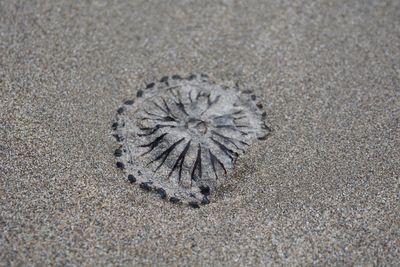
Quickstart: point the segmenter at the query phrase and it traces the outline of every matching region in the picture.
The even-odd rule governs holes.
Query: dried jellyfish
[[[182,202],[196,208],[201,204],[208,204],[212,193],[218,186],[231,177],[236,160],[255,139],[265,139],[271,130],[264,122],[266,113],[261,110],[262,105],[256,102],[256,97],[250,90],[242,91],[236,86],[228,86],[210,81],[207,75],[191,75],[185,79],[177,75],[170,77],[164,77],[158,82],[148,84],[145,89],[137,92],[135,100],[128,100],[117,110],[116,121],[112,124],[119,146],[114,153],[117,158],[117,167],[125,170],[131,183],[137,182],[142,189],[159,193],[161,197],[175,203]]]

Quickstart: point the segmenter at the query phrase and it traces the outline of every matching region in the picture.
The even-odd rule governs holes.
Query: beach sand
[[[0,1],[0,266],[89,265],[190,265],[194,266],[335,265],[400,265],[400,216],[399,199],[400,147],[400,1],[222,1],[78,1]],[[266,141],[254,143],[238,161],[235,176],[218,191],[210,204],[197,209],[171,204],[127,181],[126,174],[116,168],[113,152],[117,145],[110,126],[118,107],[148,83],[169,74],[208,73],[212,79],[234,81],[252,88],[260,97],[273,133]]]

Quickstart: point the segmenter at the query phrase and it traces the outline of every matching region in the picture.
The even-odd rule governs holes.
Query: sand
[[[0,266],[81,265],[199,265],[218,266],[311,265],[400,265],[400,210],[399,206],[400,140],[400,1],[394,1],[195,1],[80,1],[4,1],[0,4]],[[110,125],[120,103],[131,97],[148,83],[165,75],[193,73],[206,73],[216,79],[237,81],[253,88],[262,100],[269,125],[275,130],[268,140],[256,143],[238,160],[234,178],[218,191],[211,204],[195,209],[170,204],[128,182],[125,174],[116,168],[113,154],[116,144]]]

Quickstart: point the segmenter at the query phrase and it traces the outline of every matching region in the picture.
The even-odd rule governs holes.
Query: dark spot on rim
[[[150,83],[146,85],[146,89],[149,89],[154,87],[155,83],[153,82],[151,83]]]
[[[265,111],[264,111],[261,116],[262,116],[262,119],[265,119],[267,114],[266,113]]]
[[[192,80],[196,78],[196,75],[192,74],[186,78],[189,80]]]
[[[262,103],[257,103],[256,106],[260,109],[264,108],[263,107]]]
[[[134,102],[134,100],[128,100],[123,103],[126,105],[132,105]]]
[[[118,135],[119,134],[114,134],[113,136],[115,137],[117,142],[119,142],[123,141],[123,137]]]
[[[172,79],[176,80],[180,80],[183,78],[179,75],[174,75],[173,74]]]
[[[252,94],[254,95],[251,95],[251,98],[254,102],[256,99],[256,95]]]
[[[161,82],[167,82],[169,77],[167,76],[165,76],[161,78],[160,81]]]
[[[131,174],[129,174],[128,177],[129,182],[132,184],[136,182],[136,178]]]
[[[118,157],[122,156],[122,150],[120,149],[116,149],[114,153],[115,156]]]
[[[210,193],[210,187],[208,186],[201,186],[199,187],[201,194],[205,195],[209,195]]]
[[[166,197],[166,193],[164,189],[163,188],[159,188],[158,187],[157,192],[159,195],[161,199],[165,199]]]
[[[254,92],[251,90],[244,90],[243,93],[246,94],[250,94]]]
[[[136,95],[138,97],[142,97],[143,93],[143,90],[139,90]]]
[[[116,123],[115,121],[112,125],[112,129],[115,130],[117,129],[118,125],[117,121]]]
[[[200,208],[199,204],[196,202],[189,202],[188,205],[192,208],[196,209]]]
[[[117,113],[120,114],[122,114],[124,111],[124,107],[121,107],[117,109]]]
[[[206,74],[201,74],[201,77],[205,78],[209,78],[210,77]]]
[[[268,127],[264,122],[261,127],[269,132],[272,132],[272,128]]]
[[[204,196],[201,202],[202,205],[206,205],[210,203],[209,198],[208,200],[207,196]]]
[[[117,162],[116,164],[117,168],[122,169],[126,168],[125,167],[125,165],[121,162]]]
[[[265,136],[259,137],[258,136],[258,140],[266,140],[267,136],[266,134]]]
[[[140,183],[140,188],[146,191],[150,191],[151,189],[150,185],[147,183],[144,182]]]
[[[172,197],[168,200],[172,203],[176,203],[180,202],[180,199],[175,197]]]

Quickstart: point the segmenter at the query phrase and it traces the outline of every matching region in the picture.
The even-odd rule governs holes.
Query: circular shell
[[[255,139],[264,139],[272,131],[264,124],[265,114],[261,109],[262,105],[256,102],[256,96],[250,91],[240,91],[238,86],[227,86],[210,81],[206,75],[191,75],[185,79],[175,75],[171,77],[164,77],[158,82],[148,84],[144,90],[139,90],[136,95],[136,100],[127,100],[117,111],[116,121],[113,123],[114,135],[120,144],[114,153],[117,158],[117,167],[125,170],[131,183],[137,182],[141,188],[148,191],[153,190],[159,193],[161,197],[175,203],[180,202],[187,203],[193,207],[209,203],[212,194],[218,186],[231,177],[236,160]]]

